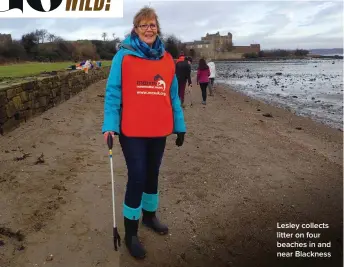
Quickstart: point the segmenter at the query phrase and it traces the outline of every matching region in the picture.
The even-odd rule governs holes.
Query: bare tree
[[[104,41],[106,41],[107,33],[105,32],[102,33],[102,39],[103,37]]]
[[[41,43],[44,43],[45,40],[48,35],[48,31],[45,29],[39,29],[41,30],[37,30],[36,29],[35,34]]]
[[[116,44],[121,42],[120,38],[115,36],[117,35],[114,33],[111,35],[113,36],[113,40]]]
[[[55,43],[65,42],[64,41],[64,39],[62,37],[56,36],[55,35],[54,42]]]
[[[34,33],[38,40],[38,43],[40,43],[42,38],[42,34],[41,30],[36,30],[35,33]]]
[[[54,41],[56,37],[54,34],[49,34],[47,38],[48,38],[49,42],[54,42]]]
[[[47,30],[43,29],[42,32],[42,43],[44,43],[45,39],[48,35],[49,34]]]

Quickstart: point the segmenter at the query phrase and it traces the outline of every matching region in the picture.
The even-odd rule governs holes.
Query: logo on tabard
[[[156,74],[151,80],[140,80],[136,82],[136,84],[137,94],[142,95],[146,95],[165,96],[167,95],[165,91],[166,89],[166,84],[163,78],[160,74]]]
[[[50,17],[61,18],[68,18],[82,17],[86,18],[123,17],[123,0],[0,0],[0,18],[46,18]]]
[[[165,91],[166,89],[166,84],[163,78],[160,74],[156,74],[153,79],[149,81],[150,80],[143,80],[137,81],[137,88],[154,89]]]
[[[157,86],[163,86],[163,91],[165,91],[166,87],[166,85],[162,77],[162,75],[161,77],[158,73],[154,78],[155,79],[153,80],[157,82]]]

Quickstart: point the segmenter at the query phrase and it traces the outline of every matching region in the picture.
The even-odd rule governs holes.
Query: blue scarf
[[[136,33],[132,33],[131,38],[131,46],[136,50],[138,50],[142,52],[147,58],[152,59],[158,59],[163,56],[163,55],[165,51],[165,47],[158,35],[156,39],[156,40],[153,44],[152,48],[148,46],[145,42],[141,41],[137,34]]]

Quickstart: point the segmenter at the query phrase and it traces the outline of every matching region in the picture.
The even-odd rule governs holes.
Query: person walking
[[[181,51],[178,58],[176,59],[176,63],[181,62],[179,61],[184,61],[185,57],[184,53],[185,52]]]
[[[184,57],[184,60],[182,61],[177,62],[176,67],[176,74],[178,82],[178,87],[179,95],[182,105],[183,108],[185,108],[184,101],[185,92],[186,84],[188,81],[188,86],[191,86],[192,88],[191,75],[191,66],[190,61],[188,57]]]
[[[207,65],[209,66],[210,72],[208,88],[209,90],[209,95],[212,96],[214,95],[214,82],[216,75],[216,67],[214,62],[210,59],[209,60]]]
[[[159,204],[158,178],[166,143],[167,137],[173,134],[177,135],[175,143],[179,147],[183,145],[186,128],[183,111],[178,94],[178,83],[175,73],[175,63],[172,56],[166,51],[160,36],[161,32],[158,17],[154,9],[145,6],[134,16],[132,32],[121,44],[113,60],[105,91],[104,116],[102,130],[106,141],[109,135],[118,136],[128,171],[128,177],[123,207],[125,234],[124,240],[129,253],[138,260],[146,257],[146,251],[138,237],[139,221],[142,213],[142,224],[160,234],[168,234],[168,226],[164,224],[158,219],[156,214]]]
[[[206,63],[205,59],[201,58],[199,61],[199,63],[197,71],[197,86],[199,83],[202,93],[202,100],[203,98],[202,104],[205,105],[206,105],[207,95],[207,88],[209,81],[210,71],[209,67]]]

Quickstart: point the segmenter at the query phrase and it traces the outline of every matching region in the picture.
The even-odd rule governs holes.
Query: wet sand
[[[193,106],[188,105],[184,111],[188,130],[183,147],[175,147],[175,136],[169,136],[160,176],[161,201],[159,217],[170,226],[170,235],[158,236],[144,228],[140,227],[140,236],[148,252],[147,258],[143,261],[136,261],[129,256],[123,245],[118,253],[113,250],[112,239],[111,178],[106,146],[100,132],[102,120],[105,81],[101,81],[64,103],[48,111],[5,136],[0,136],[0,266],[12,267],[23,266],[85,267],[92,266],[172,266],[259,266],[342,266],[342,217],[343,211],[342,132],[302,117],[298,117],[288,111],[263,104],[222,86],[217,86],[215,97],[209,97],[207,106],[201,105],[200,88],[196,84],[192,90]],[[326,223],[331,227],[327,229],[307,229],[313,233],[321,233],[320,241],[331,242],[331,247],[320,250],[332,253],[330,258],[306,260],[302,258],[278,259],[276,244],[277,223],[295,223]],[[113,150],[116,185],[117,217],[120,235],[124,238],[121,210],[126,181],[126,167],[117,139]],[[282,248],[278,251],[312,250]],[[190,95],[186,96],[186,104],[190,103]],[[286,229],[295,234],[296,230]]]

